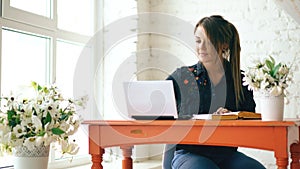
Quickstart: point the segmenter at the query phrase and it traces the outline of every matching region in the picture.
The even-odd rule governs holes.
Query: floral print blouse
[[[224,63],[225,76],[223,76],[219,83],[215,85],[211,83],[207,72],[205,68],[201,62],[191,66],[186,66],[179,68],[168,77],[167,80],[172,80],[174,85],[175,94],[177,106],[178,113],[180,118],[185,119],[191,118],[193,114],[203,114],[212,113],[216,111],[219,107],[224,107],[231,111],[249,111],[254,112],[256,105],[253,98],[253,93],[247,89],[247,86],[243,86],[244,100],[238,104],[238,107],[236,106],[234,84],[233,86],[233,78],[231,72],[230,63],[225,60]]]

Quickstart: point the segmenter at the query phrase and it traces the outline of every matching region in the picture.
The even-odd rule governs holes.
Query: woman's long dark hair
[[[240,59],[240,52],[241,50],[239,36],[238,32],[234,25],[226,20],[221,16],[217,15],[213,15],[213,16],[203,18],[196,24],[194,32],[196,32],[196,29],[200,26],[202,26],[206,32],[206,34],[215,48],[218,53],[223,50],[222,47],[227,44],[230,51],[230,55],[229,58],[223,58],[226,59],[230,62],[233,79],[234,83],[235,93],[236,107],[238,108],[239,103],[244,99],[241,80]]]

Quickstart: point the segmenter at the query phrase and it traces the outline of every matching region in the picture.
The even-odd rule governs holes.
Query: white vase
[[[279,96],[276,96],[262,95],[260,99],[260,107],[261,107],[260,111],[262,119],[262,121],[282,121],[284,116],[284,96],[283,94]]]
[[[36,147],[32,150],[28,150],[28,148],[24,146],[19,147],[15,148],[14,153],[14,169],[47,169],[48,167],[49,150],[50,146],[42,146],[44,145]]]

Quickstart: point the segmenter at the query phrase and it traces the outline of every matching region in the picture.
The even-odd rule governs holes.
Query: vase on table
[[[260,111],[262,119],[262,121],[282,121],[284,116],[284,94],[282,94],[278,96],[265,95],[261,95],[260,100],[260,107],[261,107]]]
[[[17,147],[15,148],[13,153],[14,157],[14,169],[46,169],[48,168],[48,164],[49,152],[50,146],[46,146],[43,145],[39,146],[35,146],[35,148],[31,150],[24,146]]]

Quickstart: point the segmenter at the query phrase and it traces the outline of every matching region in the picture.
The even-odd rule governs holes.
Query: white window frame
[[[54,0],[51,0],[52,6],[54,11],[51,13],[50,18],[49,18],[35,14],[25,11],[15,8],[10,6],[10,0],[2,0],[2,8],[3,12],[2,13],[2,17],[5,18],[12,20],[21,22],[25,24],[29,23],[35,26],[42,27],[48,29],[55,30],[57,26],[56,27],[57,23],[56,12],[57,14],[56,8],[57,10],[56,3],[58,1]]]
[[[0,0],[0,37],[2,37],[2,28],[5,27],[10,29],[14,29],[22,31],[49,37],[50,39],[50,45],[52,49],[50,49],[50,56],[49,65],[52,71],[48,73],[50,77],[46,77],[46,83],[50,83],[55,81],[56,71],[55,73],[56,49],[56,43],[57,39],[62,39],[67,41],[71,41],[77,43],[85,44],[89,41],[91,37],[72,32],[61,30],[57,28],[57,0],[52,0],[51,2],[53,6],[53,12],[50,18],[45,17],[18,9],[10,6],[10,0]],[[69,158],[63,159],[54,159],[54,152],[51,152],[49,160],[49,168],[56,168],[76,166],[84,164],[90,163],[90,155],[88,154],[83,156],[81,155],[73,157],[72,163],[69,163],[70,159]],[[98,0],[94,0],[95,6],[94,21],[97,21],[96,17],[99,17],[99,13],[97,14],[96,10],[103,9],[97,5],[102,5],[102,2],[99,3]],[[2,38],[0,38],[0,62],[1,64],[2,52]],[[96,27],[101,27],[102,22],[94,23],[94,30],[96,30]],[[1,83],[1,76],[0,81]],[[1,92],[1,85],[0,90]],[[102,21],[102,19],[99,20]]]

